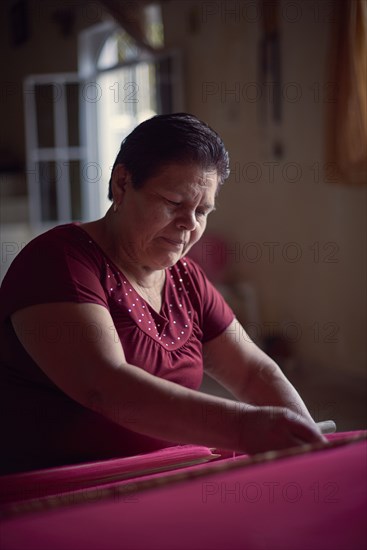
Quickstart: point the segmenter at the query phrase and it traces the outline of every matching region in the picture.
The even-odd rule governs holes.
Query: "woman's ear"
[[[131,178],[130,174],[127,170],[123,164],[117,164],[113,171],[111,180],[112,186],[111,185],[113,200],[114,204],[118,207],[121,203],[125,194],[126,186],[131,183]]]

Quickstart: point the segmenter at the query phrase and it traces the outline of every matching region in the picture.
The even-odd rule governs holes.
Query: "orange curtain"
[[[331,81],[333,92],[329,105],[327,127],[326,159],[334,168],[340,182],[351,184],[367,184],[367,0],[337,0],[335,4],[337,17],[331,45]]]

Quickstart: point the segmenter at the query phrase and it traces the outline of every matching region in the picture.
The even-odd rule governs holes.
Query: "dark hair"
[[[112,169],[112,173],[117,164],[123,164],[130,174],[132,181],[132,185],[136,188],[142,187],[147,179],[155,175],[161,167],[172,162],[183,163],[195,163],[205,169],[215,169],[218,174],[219,184],[223,184],[225,180],[229,175],[229,157],[220,136],[206,124],[194,116],[186,113],[177,113],[166,115],[157,115],[143,122],[134,129],[123,141]],[[113,199],[110,178],[108,198]]]

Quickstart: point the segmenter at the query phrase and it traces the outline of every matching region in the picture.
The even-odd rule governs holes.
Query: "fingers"
[[[290,429],[293,436],[302,443],[327,443],[328,441],[323,435],[316,424],[312,425],[301,418],[289,418],[290,425]]]
[[[322,434],[320,427],[315,423],[289,409],[279,408],[273,408],[272,413],[275,419],[277,418],[280,423],[285,429],[290,439],[290,443],[300,444],[311,443],[327,443],[328,441]]]
[[[289,409],[285,409],[280,407],[266,407],[251,408],[251,415],[247,409],[247,419],[250,417],[250,424],[247,420],[243,433],[244,439],[240,449],[249,454],[255,454],[272,450],[282,450],[288,448],[306,444],[323,443],[328,443],[328,441],[322,434],[317,424],[297,414]]]
[[[336,432],[337,427],[336,426],[335,422],[332,420],[325,420],[327,421],[318,422],[317,425],[322,434],[327,434]]]

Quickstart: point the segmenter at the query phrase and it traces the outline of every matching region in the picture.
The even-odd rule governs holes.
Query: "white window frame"
[[[71,207],[68,162],[78,160],[81,166],[85,160],[86,154],[86,148],[82,145],[75,147],[68,146],[67,108],[66,96],[66,84],[80,84],[78,73],[56,73],[54,74],[31,75],[25,79],[23,88],[24,98],[25,120],[27,179],[29,202],[29,218],[32,228],[39,231],[55,225],[55,221],[43,221],[41,215],[41,193],[39,163],[43,161],[52,161],[56,163],[59,176],[56,180],[57,206],[57,223],[66,223],[71,221]],[[54,147],[40,147],[38,142],[37,129],[36,95],[34,89],[39,85],[53,85],[53,101],[54,135],[55,143]],[[81,181],[82,218],[83,216],[83,186]]]

